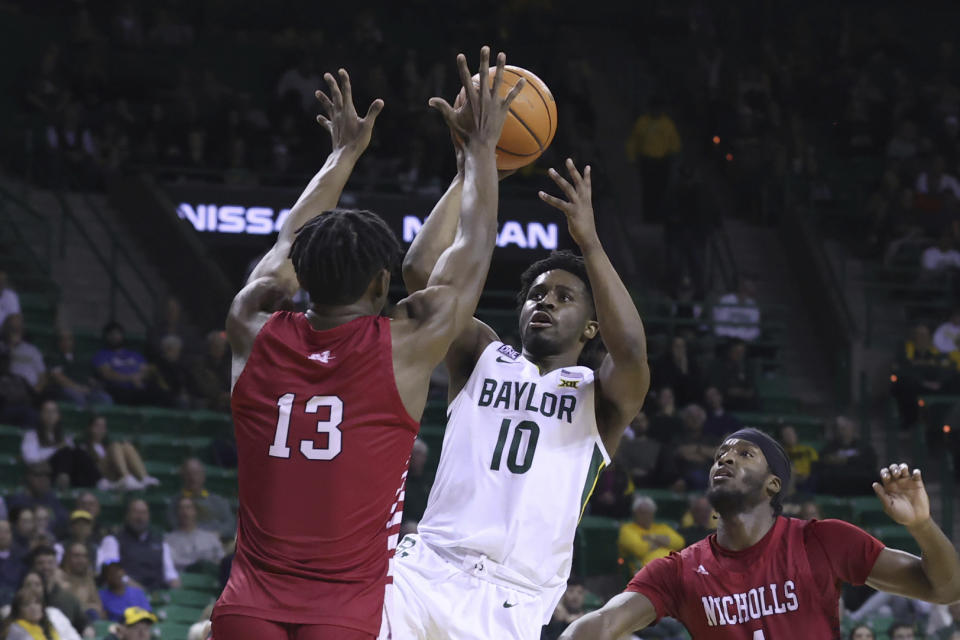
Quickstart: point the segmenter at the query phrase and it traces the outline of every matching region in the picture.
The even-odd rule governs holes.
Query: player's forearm
[[[616,640],[628,633],[635,630],[624,624],[623,616],[615,616],[609,611],[602,609],[584,615],[577,620],[564,631],[558,640]]]
[[[407,252],[403,264],[403,279],[408,293],[413,293],[425,287],[441,255],[454,241],[459,223],[463,182],[463,175],[457,174],[448,189],[438,201],[424,223]]]
[[[335,207],[361,153],[352,148],[341,147],[332,151],[319,171],[310,181],[292,208],[279,233],[278,240],[292,240],[297,230],[319,214]]]
[[[949,603],[960,600],[960,558],[956,549],[937,524],[931,518],[920,524],[908,527],[908,531],[918,543],[922,553],[922,569],[930,583],[936,602]]]
[[[581,247],[593,293],[594,302],[603,342],[615,366],[641,369],[647,366],[647,354],[645,333],[642,321],[631,297],[604,250],[598,238]]]

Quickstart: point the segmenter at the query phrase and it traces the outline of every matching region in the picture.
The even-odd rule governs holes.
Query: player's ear
[[[781,479],[777,476],[771,474],[768,478],[766,483],[766,487],[768,492],[771,496],[776,495],[780,493],[782,489],[782,484]]]
[[[368,291],[374,299],[385,298],[388,294],[391,277],[391,272],[387,269],[382,269],[379,273],[375,275],[369,286]]]
[[[595,337],[599,334],[599,323],[595,320],[589,320],[585,327],[582,335],[585,341],[589,341]]]

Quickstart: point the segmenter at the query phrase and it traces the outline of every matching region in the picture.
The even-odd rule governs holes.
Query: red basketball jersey
[[[841,581],[863,585],[884,545],[857,527],[838,520],[810,521],[779,517],[769,533],[753,547],[736,552],[725,550],[717,544],[715,534],[665,558],[652,561],[635,576],[626,590],[647,595],[656,609],[658,618],[668,616],[681,620],[695,640],[792,640],[797,638],[824,640],[840,637],[839,612],[839,590]]]
[[[302,313],[281,312],[274,314],[257,335],[245,367],[232,392],[232,408],[239,458],[239,506],[236,554],[228,583],[218,602],[214,615],[238,614],[287,623],[340,625],[376,635],[379,631],[389,562],[397,543],[407,465],[418,425],[405,410],[395,384],[389,318],[362,317],[330,330],[315,331]]]

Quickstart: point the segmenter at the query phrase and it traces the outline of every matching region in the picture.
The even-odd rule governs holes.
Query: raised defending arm
[[[617,640],[628,633],[644,628],[656,620],[656,611],[650,600],[644,595],[632,591],[616,595],[600,609],[585,615],[576,621],[560,635],[560,640]]]

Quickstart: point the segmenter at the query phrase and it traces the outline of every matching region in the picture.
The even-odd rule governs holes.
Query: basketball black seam
[[[516,119],[528,132],[537,144],[539,149],[536,153],[522,154],[518,154],[514,152],[506,151],[519,157],[527,157],[538,154],[542,154],[545,149],[544,144],[530,127],[515,113],[511,107],[509,111]],[[552,131],[552,119],[550,115],[549,107],[537,87],[532,83],[528,83],[544,104],[548,119],[548,131]],[[523,76],[511,70],[506,69],[503,71],[511,73],[519,78],[523,78]]]
[[[530,82],[530,84],[540,98],[544,105],[548,119],[548,124],[549,126],[548,131],[553,132],[552,118],[550,114],[550,109],[545,97],[539,90],[537,86]],[[538,143],[541,147],[541,154],[543,150],[545,150],[543,145],[534,135],[534,139],[538,140]],[[511,70],[511,72],[518,76],[522,76]]]

